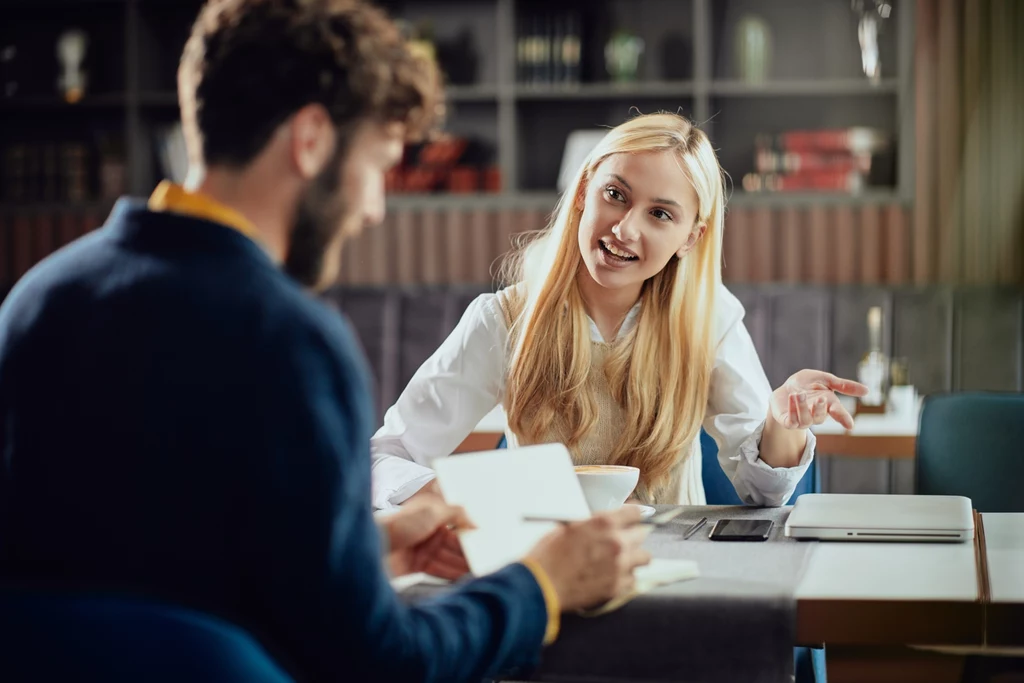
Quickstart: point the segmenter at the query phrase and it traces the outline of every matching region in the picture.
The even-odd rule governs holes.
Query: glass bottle
[[[882,311],[880,307],[873,307],[869,310],[867,318],[869,338],[869,350],[863,357],[858,366],[858,380],[868,387],[868,393],[860,399],[861,405],[875,407],[884,406],[887,387],[889,366],[889,360],[882,351],[881,339]]]

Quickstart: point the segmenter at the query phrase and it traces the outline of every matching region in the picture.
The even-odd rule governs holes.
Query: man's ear
[[[704,235],[707,227],[706,224],[700,224],[697,228],[690,233],[685,243],[676,253],[679,258],[683,258],[688,252],[692,250]]]
[[[319,104],[311,104],[300,109],[293,115],[289,125],[291,159],[298,174],[305,180],[310,180],[318,175],[333,156],[337,136],[335,128],[325,108]]]

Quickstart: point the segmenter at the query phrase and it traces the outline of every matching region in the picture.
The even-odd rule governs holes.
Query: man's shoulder
[[[274,293],[280,318],[277,323],[276,336],[289,343],[297,343],[319,347],[340,359],[349,359],[359,351],[359,345],[347,321],[341,312],[293,284],[289,283],[276,288]]]

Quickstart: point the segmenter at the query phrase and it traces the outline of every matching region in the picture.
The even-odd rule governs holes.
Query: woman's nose
[[[614,236],[623,243],[630,243],[636,241],[639,233],[633,219],[633,212],[631,211],[624,216],[620,222],[613,227],[612,231]]]

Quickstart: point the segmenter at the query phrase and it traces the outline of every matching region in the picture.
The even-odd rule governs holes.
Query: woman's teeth
[[[607,253],[620,260],[627,261],[636,260],[638,257],[618,249],[601,239],[600,243]]]

